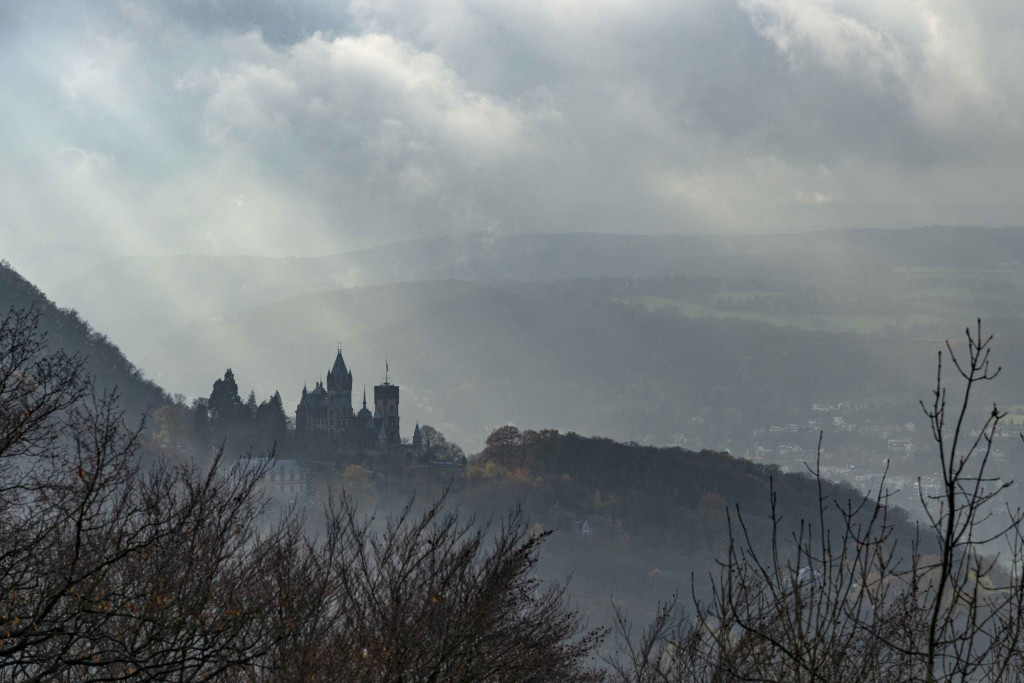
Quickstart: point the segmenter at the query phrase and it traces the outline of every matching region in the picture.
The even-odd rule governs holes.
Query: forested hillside
[[[727,514],[732,514],[733,534],[740,534],[737,514],[741,515],[757,550],[767,552],[772,541],[772,492],[776,497],[776,515],[784,521],[776,531],[788,548],[806,520],[817,520],[820,502],[824,504],[827,525],[837,538],[845,523],[839,511],[864,500],[862,494],[849,487],[824,482],[821,491],[810,473],[788,474],[719,452],[647,447],[552,430],[524,431],[507,425],[492,433],[483,452],[471,462],[464,481],[455,487],[456,499],[462,507],[488,515],[507,506],[521,505],[530,517],[545,528],[558,530],[546,546],[541,565],[550,578],[571,570],[574,595],[585,600],[589,610],[607,617],[609,591],[636,613],[644,613],[673,592],[688,593],[693,575],[698,578],[695,588],[701,595],[707,587],[704,577],[713,572],[731,543]],[[915,531],[903,510],[893,509],[890,516],[895,529],[892,538],[901,552],[908,550]]]
[[[134,416],[160,408],[172,400],[159,386],[147,379],[139,369],[129,361],[114,343],[105,335],[97,331],[72,309],[60,308],[36,287],[13,270],[8,263],[0,261],[0,316],[4,316],[11,308],[33,308],[40,315],[40,330],[46,334],[46,343],[53,350],[61,349],[71,355],[77,354],[86,360],[86,370],[95,377],[96,388],[102,391],[117,389],[122,397],[122,403]]]

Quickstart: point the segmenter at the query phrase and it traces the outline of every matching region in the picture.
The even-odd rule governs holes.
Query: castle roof
[[[340,349],[339,349],[330,373],[338,377],[349,374],[349,370],[347,368]]]
[[[327,384],[328,390],[332,392],[349,390],[350,391],[352,387],[352,375],[345,363],[340,348],[339,349],[334,364],[327,376]]]
[[[322,383],[317,382],[314,389],[306,393],[305,388],[300,402],[309,408],[325,407],[330,402],[330,398]]]

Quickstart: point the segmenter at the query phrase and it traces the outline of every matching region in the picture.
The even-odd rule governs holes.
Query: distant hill
[[[50,287],[51,296],[80,312],[96,325],[121,340],[132,357],[142,357],[169,335],[189,324],[212,320],[293,296],[348,287],[457,279],[485,283],[515,283],[598,278],[646,278],[679,275],[738,280],[758,280],[782,287],[813,286],[832,291],[853,290],[885,297],[905,284],[902,272],[908,269],[1019,269],[1024,262],[1024,229],[936,228],[853,230],[774,235],[702,236],[697,235],[527,234],[476,234],[411,240],[352,252],[302,258],[231,256],[124,257],[106,261]]]
[[[385,361],[390,359],[391,379],[402,386],[403,433],[409,435],[414,420],[433,424],[470,450],[478,449],[489,430],[503,423],[540,424],[627,440],[727,446],[721,427],[734,429],[806,412],[812,402],[848,400],[850,396],[911,390],[922,396],[934,358],[929,348],[917,342],[802,330],[752,321],[683,316],[612,299],[590,281],[555,284],[493,285],[465,282],[418,283],[345,290],[303,296],[188,328],[158,347],[146,361],[160,381],[164,376],[196,395],[207,394],[214,379],[231,366],[243,392],[253,387],[261,397],[280,389],[288,411],[296,406],[303,381],[310,387],[328,371],[339,338],[354,376],[356,401],[362,384],[370,389],[383,378]]]
[[[0,261],[0,315],[4,315],[12,307],[34,307],[40,314],[40,326],[47,336],[48,346],[85,357],[87,370],[95,377],[97,388],[102,391],[117,387],[122,397],[122,406],[136,414],[160,407],[172,401],[159,386],[145,378],[139,369],[126,359],[119,349],[104,335],[95,330],[73,310],[58,307],[37,288],[18,274],[5,261]]]
[[[547,577],[557,578],[572,574],[571,592],[599,621],[607,618],[609,592],[636,617],[677,591],[688,604],[693,574],[695,591],[705,597],[707,573],[717,573],[716,561],[725,557],[729,544],[728,512],[733,515],[733,533],[740,534],[736,514],[741,513],[753,546],[763,558],[769,556],[772,529],[770,519],[773,490],[776,495],[779,547],[783,563],[793,550],[793,539],[801,530],[801,522],[811,522],[818,531],[819,491],[817,480],[805,474],[781,474],[776,467],[760,465],[719,452],[641,446],[547,430],[498,429],[488,440],[488,446],[473,462],[464,483],[456,483],[454,491],[459,505],[485,517],[508,506],[522,505],[528,516],[543,528],[556,530],[542,552],[541,568]],[[863,495],[848,486],[822,482],[826,525],[835,540],[841,538],[844,522],[839,511],[864,500]],[[916,530],[904,510],[891,509],[888,518],[894,529],[891,537],[897,552],[908,551]],[[871,504],[854,522],[866,522]]]
[[[67,282],[55,295],[108,334],[159,383],[190,395],[208,395],[213,379],[233,366],[242,388],[265,396],[280,388],[288,411],[294,408],[303,379],[311,385],[326,371],[334,344],[341,340],[357,366],[357,385],[380,381],[385,358],[390,358],[403,386],[403,416],[438,423],[471,450],[496,422],[544,423],[641,442],[727,445],[721,432],[704,430],[709,420],[762,429],[768,419],[783,419],[795,404],[899,394],[897,400],[910,407],[928,391],[929,366],[943,339],[960,337],[964,324],[981,316],[995,333],[1011,382],[1024,381],[1024,229],[936,228],[857,230],[780,235],[700,236],[637,236],[590,234],[476,235],[415,240],[348,253],[306,258],[204,257],[125,258],[107,262]]]
[[[990,267],[1024,263],[1024,228],[991,229],[987,228],[923,227],[899,230],[866,229],[761,235],[626,235],[583,233],[539,234],[479,234],[423,239],[391,244],[330,257],[348,286],[455,278],[487,282],[507,281],[520,282],[560,279],[615,277],[645,277],[680,274],[711,276],[779,277],[782,266],[801,279],[825,275],[858,277],[874,267]]]

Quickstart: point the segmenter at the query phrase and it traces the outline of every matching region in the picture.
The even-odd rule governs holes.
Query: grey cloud
[[[323,253],[425,234],[479,230],[594,230],[610,232],[753,231],[864,225],[958,222],[997,225],[1020,220],[1016,186],[1022,149],[1022,14],[1008,4],[970,5],[943,0],[912,3],[763,0],[629,3],[612,0],[474,0],[341,3],[259,1],[239,2],[5,4],[0,10],[0,74],[3,78],[0,177],[4,243],[43,239],[104,244],[115,250]]]

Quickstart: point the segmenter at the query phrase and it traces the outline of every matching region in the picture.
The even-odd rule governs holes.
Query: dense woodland
[[[778,532],[796,534],[802,521],[817,514],[821,494],[841,507],[860,504],[865,497],[850,486],[825,483],[820,490],[810,473],[790,474],[720,452],[650,447],[550,430],[522,430],[510,425],[494,430],[481,453],[468,456],[435,427],[422,425],[423,449],[402,451],[344,450],[329,439],[310,436],[301,439],[286,429],[277,394],[258,403],[253,393],[243,402],[231,369],[212,385],[211,395],[188,406],[167,406],[156,413],[155,449],[204,462],[219,448],[230,458],[275,451],[278,457],[296,459],[311,476],[308,494],[294,500],[313,506],[326,500],[330,491],[344,491],[365,509],[393,510],[413,499],[417,509],[444,497],[450,506],[479,519],[492,519],[519,508],[534,528],[552,531],[539,565],[540,576],[555,581],[572,574],[571,592],[596,624],[611,625],[614,615],[612,593],[620,607],[636,617],[651,616],[660,597],[704,587],[692,584],[692,576],[711,574],[730,541],[728,511],[742,510],[762,552],[771,537],[770,513],[773,496],[779,501],[777,511],[785,521]],[[909,548],[914,531],[903,510],[892,509],[893,535],[904,549]],[[838,533],[845,520],[832,508],[824,520]],[[182,428],[167,439],[166,418],[171,414]]]

